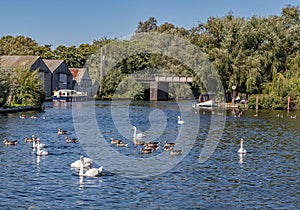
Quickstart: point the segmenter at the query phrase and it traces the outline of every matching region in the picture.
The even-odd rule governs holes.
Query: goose
[[[26,142],[33,142],[33,139],[31,138],[25,137],[24,140]]]
[[[152,141],[145,143],[144,146],[156,147],[161,143],[159,142],[150,142]]]
[[[39,156],[46,155],[48,155],[48,151],[39,149],[41,148],[40,145],[40,140],[38,137],[37,142],[37,150],[36,154]]]
[[[244,141],[241,137],[240,143],[240,147],[238,151],[239,154],[246,154],[247,153],[246,149],[243,148],[243,141]]]
[[[140,148],[140,153],[143,154],[149,154],[153,152],[153,149],[148,149]]]
[[[171,146],[164,146],[163,150],[166,151],[170,151],[174,148]]]
[[[152,149],[154,152],[154,150],[158,150],[159,148],[159,146],[158,145],[154,145],[152,146],[146,146],[143,148],[148,149]]]
[[[36,140],[31,141],[33,142],[32,148],[37,148],[37,144],[34,142],[39,141],[41,140],[39,138]],[[39,147],[42,148],[46,147],[45,146],[45,144],[40,143]]]
[[[184,124],[184,121],[180,119],[182,118],[179,116],[178,117],[178,124]]]
[[[68,136],[65,138],[67,143],[76,143],[78,140],[76,138],[70,139]]]
[[[73,168],[75,168],[79,169],[81,166],[81,158],[83,158],[84,162],[84,163],[83,167],[86,168],[92,167],[91,166],[93,161],[92,160],[92,159],[81,156],[79,160],[77,160],[69,165]]]
[[[141,133],[137,133],[137,129],[136,126],[133,126],[134,132],[133,137],[136,138],[141,138],[145,137],[145,134]]]
[[[93,168],[89,169],[85,172],[83,172],[84,164],[84,159],[82,155],[80,158],[81,163],[80,167],[79,176],[97,177],[98,176],[103,175],[101,174],[103,170],[103,166],[102,166],[99,168]]]
[[[61,128],[56,128],[58,129],[58,135],[64,135],[68,132],[67,131],[59,129]]]
[[[111,143],[112,144],[118,144],[122,143],[122,140],[115,139],[112,137],[111,139],[110,137]]]
[[[121,142],[116,144],[118,145],[116,146],[121,147],[128,147],[129,143],[125,143]]]
[[[172,149],[170,151],[170,155],[172,156],[181,155],[182,154],[182,150],[173,150],[173,146]]]
[[[5,138],[3,141],[5,145],[16,145],[18,142],[18,140],[9,141],[9,140]]]
[[[134,146],[143,145],[145,144],[145,141],[139,141],[135,138],[133,139],[134,141]]]
[[[175,146],[175,143],[170,143],[166,141],[165,140],[164,146],[167,147],[171,147]]]

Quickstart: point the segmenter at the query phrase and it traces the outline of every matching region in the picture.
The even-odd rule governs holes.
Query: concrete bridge
[[[142,74],[134,74],[130,76],[133,77],[137,82],[145,84],[150,84],[150,101],[167,100],[168,100],[169,84],[170,83],[189,83],[193,82],[193,77],[189,76],[178,76],[166,75],[156,74],[152,75]]]

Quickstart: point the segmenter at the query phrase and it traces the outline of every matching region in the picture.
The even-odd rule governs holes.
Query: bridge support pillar
[[[157,101],[164,100],[168,100],[168,95],[169,83],[167,82],[161,82],[154,81],[150,82],[150,101]]]

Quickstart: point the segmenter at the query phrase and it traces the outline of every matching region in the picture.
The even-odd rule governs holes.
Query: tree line
[[[155,17],[151,17],[147,20],[138,22],[135,33],[152,32],[174,35],[186,39],[203,51],[219,75],[226,94],[230,96],[232,85],[237,86],[239,93],[244,97],[248,97],[249,107],[254,107],[255,95],[261,95],[260,108],[286,109],[287,96],[291,96],[291,107],[299,110],[300,104],[300,17],[299,7],[288,5],[282,9],[281,15],[272,15],[267,17],[253,16],[248,18],[242,17],[236,17],[230,12],[223,17],[209,17],[205,23],[201,22],[190,29],[176,26],[170,23],[157,24]],[[59,46],[52,50],[50,45],[41,46],[34,40],[28,37],[20,36],[5,36],[0,39],[0,54],[5,55],[38,55],[46,59],[64,59],[69,67],[79,67],[88,66],[92,79],[99,79],[99,66],[100,62],[98,54],[100,46],[111,45],[116,43],[121,51],[128,48],[125,41],[117,39],[109,39],[105,37],[98,40],[94,40],[92,44],[82,44],[78,46]],[[123,60],[113,67],[113,71],[109,71],[104,77],[103,89],[101,97],[110,98],[125,75],[144,70],[151,72],[154,69],[159,69],[163,65],[166,70],[181,75],[191,74],[188,68],[174,59],[155,54],[139,53]],[[192,87],[196,95],[206,91],[201,84],[201,79],[196,79]],[[139,93],[138,97],[143,99],[143,94]],[[133,89],[137,91],[138,87]]]

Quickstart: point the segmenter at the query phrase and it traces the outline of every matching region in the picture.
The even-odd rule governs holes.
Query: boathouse
[[[42,60],[40,56],[1,56],[1,67],[7,69],[13,69],[19,67],[27,67],[31,70],[33,71],[38,69],[39,73],[38,72],[39,77],[42,81],[43,90],[44,90],[47,97],[51,96],[52,92],[51,82],[52,80],[52,75],[50,70],[43,60]]]
[[[43,60],[50,70],[52,74],[52,91],[62,89],[73,89],[73,76],[64,60],[49,60],[45,59]]]

